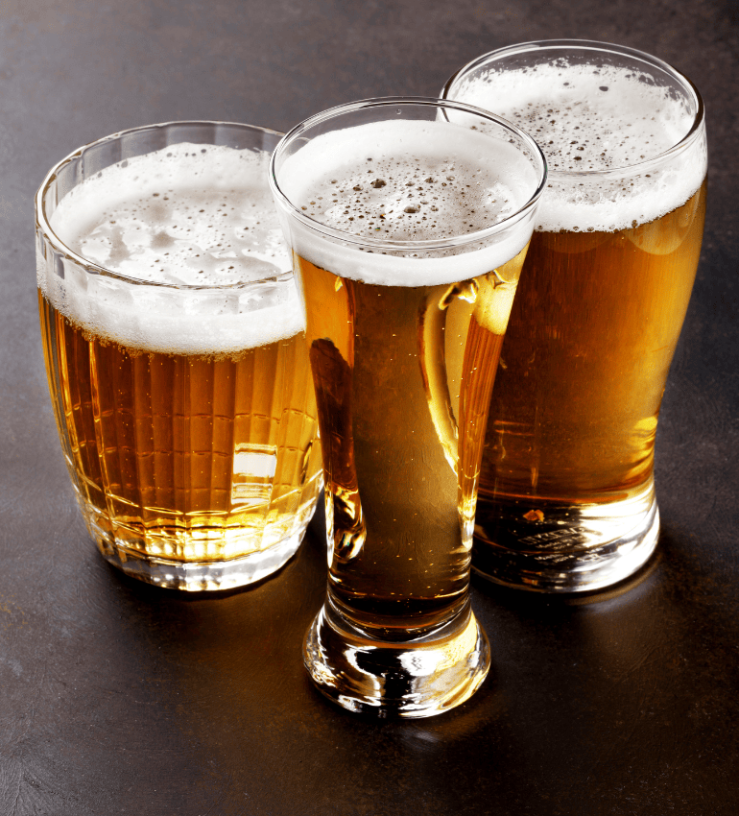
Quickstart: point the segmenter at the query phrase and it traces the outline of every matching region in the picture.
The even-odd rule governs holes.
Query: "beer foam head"
[[[654,220],[684,203],[699,187],[706,173],[705,142],[659,166],[641,172],[634,166],[659,157],[687,136],[696,118],[684,99],[637,69],[617,66],[571,63],[559,56],[554,61],[515,69],[502,69],[491,63],[485,72],[464,76],[451,89],[448,96],[492,111],[519,125],[538,142],[547,158],[550,170],[548,186],[537,215],[537,229],[550,231],[593,230],[611,231]],[[583,174],[573,181],[572,174]]]
[[[50,220],[51,228],[67,247],[90,262],[142,283],[141,287],[75,270],[73,261],[65,261],[69,272],[62,278],[40,275],[39,285],[55,307],[90,332],[145,350],[184,353],[231,353],[294,335],[304,328],[303,311],[290,275],[291,259],[284,243],[267,182],[269,153],[223,147],[182,143],[110,166],[72,189],[59,203]],[[180,285],[204,287],[200,290],[174,290]],[[260,281],[281,276],[281,281],[260,285]]]
[[[285,196],[306,219],[293,219],[289,225],[295,251],[315,264],[344,276],[377,284],[413,286],[450,282],[484,274],[508,261],[520,251],[530,238],[530,219],[523,219],[508,231],[468,248],[451,248],[437,253],[427,252],[422,242],[451,242],[497,225],[524,208],[538,188],[539,174],[528,158],[508,141],[449,121],[379,121],[317,136],[286,159],[277,171],[277,182]],[[347,241],[336,240],[338,232]]]

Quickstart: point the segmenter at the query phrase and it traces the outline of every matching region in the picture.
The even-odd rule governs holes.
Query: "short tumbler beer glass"
[[[524,127],[543,147],[550,171],[503,349],[485,442],[472,564],[483,575],[507,585],[554,592],[598,589],[630,576],[648,559],[658,542],[659,518],[653,483],[654,443],[663,391],[688,304],[698,262],[705,213],[707,154],[703,103],[693,83],[663,61],[628,48],[585,41],[545,41],[513,46],[485,55],[460,70],[447,84],[443,96],[488,108]]]
[[[469,107],[437,100],[391,98],[352,103],[314,116],[291,131],[273,153],[271,180],[307,309],[307,336],[323,445],[329,570],[327,599],[305,638],[304,659],[313,681],[326,696],[350,710],[413,717],[430,716],[465,701],[486,677],[490,648],[469,606],[470,555],[479,466],[487,411],[502,340],[545,175],[545,162],[534,141],[501,119]]]
[[[226,589],[257,581],[281,567],[298,549],[320,492],[321,474],[314,393],[304,341],[304,316],[268,184],[269,155],[282,134],[245,125],[207,122],[180,122],[121,132],[78,150],[51,169],[36,198],[37,275],[42,334],[50,389],[63,449],[85,525],[106,559],[126,572],[156,585],[193,591]]]

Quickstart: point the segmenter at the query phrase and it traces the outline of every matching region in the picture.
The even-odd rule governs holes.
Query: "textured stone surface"
[[[739,766],[739,557],[738,372],[736,92],[739,81],[739,20],[735,0],[589,2],[585,0],[454,1],[328,0],[4,0],[0,7],[0,519],[0,813],[16,816],[117,814],[360,816],[423,814],[708,816],[737,813]],[[117,130],[158,121],[202,118],[244,121],[283,130],[317,110],[374,94],[437,94],[449,74],[471,59],[501,45],[545,37],[579,37],[614,41],[649,51],[678,66],[696,82],[706,98],[711,156],[707,232],[694,295],[665,396],[658,443],[658,490],[664,527],[658,555],[628,591],[573,601],[508,593],[474,582],[473,604],[493,646],[494,671],[475,699],[434,721],[371,723],[330,707],[312,690],[300,662],[301,637],[322,601],[325,573],[321,520],[315,521],[306,547],[275,579],[246,592],[219,599],[186,599],[127,580],[105,565],[89,543],[73,502],[46,389],[36,314],[32,199],[48,168],[75,147]]]

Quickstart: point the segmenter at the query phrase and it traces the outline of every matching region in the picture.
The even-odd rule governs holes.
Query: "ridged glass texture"
[[[106,274],[70,255],[45,228],[37,223],[39,298],[42,333],[49,385],[64,452],[78,501],[90,533],[105,557],[125,571],[156,584],[190,590],[224,589],[257,581],[281,567],[297,550],[314,510],[321,486],[320,445],[317,439],[315,400],[303,333],[239,353],[202,355],[165,354],[127,347],[85,330],[55,307],[59,281],[73,279],[93,299],[102,287],[123,301],[154,293],[168,312],[189,308],[195,298],[200,309],[233,309],[261,287],[270,287],[270,296],[279,298],[293,284],[290,272],[278,279],[231,288],[217,287],[195,291],[188,287],[148,285]],[[161,146],[162,139],[225,143],[235,147],[270,150],[280,136],[254,127],[183,123],[123,134],[116,142],[133,138],[143,153]],[[65,191],[85,177],[81,160],[66,167],[41,190],[47,218]],[[132,153],[129,145],[89,147],[115,161]],[[100,162],[91,162],[87,172],[97,172]]]

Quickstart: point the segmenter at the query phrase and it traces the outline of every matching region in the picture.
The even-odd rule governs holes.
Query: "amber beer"
[[[108,560],[146,581],[190,590],[217,589],[249,583],[273,572],[296,551],[314,509],[321,481],[314,394],[304,337],[304,317],[265,179],[270,152],[260,143],[249,149],[239,142],[239,148],[181,143],[107,167],[71,190],[51,213],[48,235],[42,238],[39,268],[39,305],[50,388],[70,473],[89,531]],[[275,143],[279,135],[235,125],[236,136],[270,136]]]
[[[598,588],[627,576],[643,563],[655,547],[660,523],[653,486],[654,446],[658,415],[668,372],[687,308],[699,258],[705,211],[706,147],[700,100],[691,84],[663,63],[629,50],[589,43],[547,42],[513,47],[482,58],[461,71],[448,85],[447,94],[490,108],[528,130],[543,146],[551,172],[510,319],[491,410],[481,473],[473,563],[482,574],[505,583],[555,591]]]
[[[489,276],[477,276],[461,283],[407,286],[375,284],[335,274],[297,256],[310,319],[308,337],[326,456],[326,490],[329,497],[333,552],[329,574],[331,598],[348,618],[364,626],[390,630],[424,629],[447,622],[466,600],[470,563],[470,542],[484,427],[504,331],[525,250]],[[448,418],[451,412],[458,414],[459,444]]]
[[[324,459],[329,571],[327,600],[305,639],[305,663],[315,683],[328,696],[348,709],[426,717],[465,700],[478,686],[489,668],[489,649],[469,607],[470,550],[485,422],[500,349],[533,221],[533,208],[543,176],[543,162],[532,141],[492,117],[435,101],[373,100],[325,112],[287,135],[273,159],[276,198],[284,213],[285,232],[292,244],[306,308],[309,355],[315,383]]]

